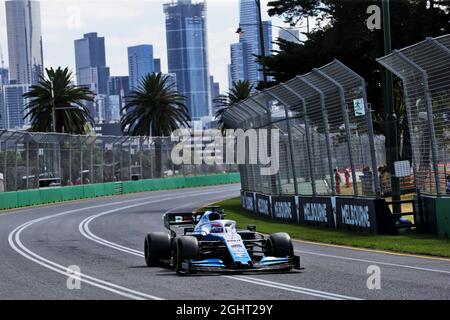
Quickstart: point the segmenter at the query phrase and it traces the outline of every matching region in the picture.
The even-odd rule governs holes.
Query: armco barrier
[[[94,184],[54,188],[36,189],[25,191],[0,193],[0,210],[12,209],[30,206],[85,199],[107,196],[117,195],[116,183],[104,183],[102,184]],[[179,177],[160,179],[120,182],[122,185],[121,194],[126,194],[151,191],[170,190],[174,189],[211,186],[216,185],[237,183],[241,182],[239,173],[227,173],[216,175],[185,177]]]

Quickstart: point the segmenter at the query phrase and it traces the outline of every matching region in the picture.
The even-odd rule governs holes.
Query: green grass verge
[[[255,224],[259,232],[270,234],[276,232],[286,232],[290,234],[292,238],[302,240],[331,244],[350,246],[355,247],[390,251],[394,252],[433,256],[444,257],[450,258],[450,240],[446,239],[439,239],[433,236],[417,234],[415,231],[405,231],[397,236],[380,236],[364,234],[359,234],[340,231],[335,230],[289,224],[255,216],[248,213],[242,209],[239,198],[235,198],[217,203],[224,208],[228,219],[235,220],[240,228],[246,228],[247,225]]]

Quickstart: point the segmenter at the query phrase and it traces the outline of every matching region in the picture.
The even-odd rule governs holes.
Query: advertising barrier
[[[337,228],[343,230],[362,232],[377,234],[388,234],[392,233],[393,217],[384,199],[345,198],[340,198],[339,196],[336,200],[336,212]]]
[[[272,211],[271,198],[268,196],[263,195],[259,194],[256,194],[256,211],[260,216],[270,218],[268,217],[272,217]]]
[[[294,222],[298,223],[299,222],[295,200],[295,197],[288,197],[285,196],[281,197],[272,197],[272,213],[273,218],[279,220],[287,222]]]
[[[322,227],[335,228],[334,219],[334,211],[330,197],[299,197],[299,204],[300,220],[302,224]]]
[[[270,196],[257,193],[241,191],[241,205],[247,211],[265,217],[286,222],[327,228],[334,228],[348,231],[378,234],[393,234],[393,217],[387,204],[384,199],[366,198],[325,197],[279,196]]]
[[[254,193],[241,191],[241,203],[244,209],[247,211],[254,213],[256,213],[255,204]]]

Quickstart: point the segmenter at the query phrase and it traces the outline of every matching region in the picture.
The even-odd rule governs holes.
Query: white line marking
[[[278,289],[322,298],[333,300],[362,300],[362,299],[316,290],[284,284],[276,282],[243,276],[225,276],[223,277],[243,282],[251,283],[255,285],[270,287]],[[90,223],[97,218],[108,214],[123,209],[116,209],[91,216],[82,221],[79,226],[79,230],[83,236],[84,236],[88,239],[105,246],[127,253],[144,258],[144,254],[140,251],[114,243],[101,238],[91,232],[89,228]]]
[[[149,197],[138,199],[133,199],[111,203],[93,206],[71,210],[48,216],[32,220],[21,225],[14,229],[8,236],[8,241],[11,248],[27,259],[48,269],[56,272],[68,277],[74,275],[67,272],[67,267],[61,265],[47,259],[33,252],[23,245],[20,239],[21,233],[30,226],[43,221],[78,212],[100,208],[110,206],[123,204],[153,198],[153,201],[150,201],[108,211],[110,213],[151,203],[161,202],[167,200],[173,199],[173,196],[162,195],[159,197]],[[110,292],[132,299],[141,300],[145,299],[158,300],[164,300],[161,298],[147,294],[111,283],[82,273],[79,273],[80,279],[83,282]],[[199,192],[185,194],[182,198],[199,194]],[[225,192],[224,190],[210,193],[216,193]],[[205,194],[203,191],[201,194]]]
[[[245,276],[222,276],[230,279],[238,280],[258,285],[266,286],[274,288],[313,296],[333,300],[363,300],[348,296],[331,293],[317,290],[294,286],[276,282],[265,280],[258,278],[253,278]]]
[[[388,266],[404,268],[422,271],[440,273],[446,274],[450,274],[450,271],[426,268],[411,266],[400,264],[376,261],[354,258],[332,255],[312,252],[300,250],[295,250],[295,252],[303,254],[306,254],[318,256],[331,258],[344,260],[355,261],[371,264],[384,265]]]

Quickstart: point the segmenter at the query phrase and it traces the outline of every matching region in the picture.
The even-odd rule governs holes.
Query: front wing
[[[250,266],[227,266],[219,259],[209,259],[200,261],[190,260],[184,261],[182,265],[185,273],[198,272],[230,273],[238,273],[261,272],[276,272],[289,271],[293,269],[300,270],[300,256],[293,256],[291,257],[284,258],[264,257],[260,262],[255,262]]]

